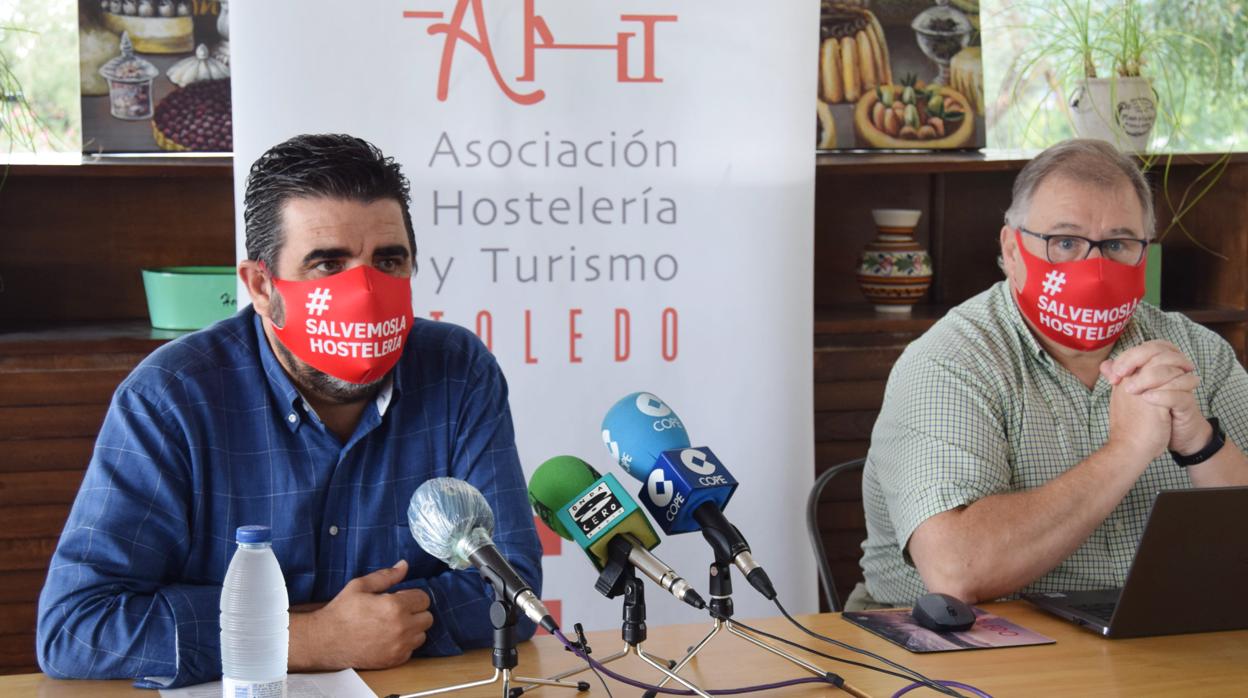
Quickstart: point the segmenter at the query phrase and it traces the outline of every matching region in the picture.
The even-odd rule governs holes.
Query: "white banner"
[[[251,162],[269,147],[299,132],[344,132],[363,137],[398,159],[411,180],[419,266],[414,295],[415,313],[474,328],[495,353],[508,379],[520,455],[527,474],[555,454],[578,455],[636,492],[641,486],[611,462],[600,438],[600,421],[613,402],[637,389],[655,392],[682,416],[695,446],[710,446],[741,484],[725,513],[740,527],[792,611],[816,609],[816,573],[805,531],[804,502],[813,479],[812,258],[814,153],[810,148],[819,2],[623,0],[414,0],[349,3],[327,0],[269,0],[231,4],[231,33],[238,254],[244,257],[241,217],[244,183]],[[603,628],[619,626],[620,606],[593,591],[594,570],[574,544],[563,542],[562,553],[544,558],[544,598],[561,602],[563,622]],[[656,552],[706,594],[710,549],[698,533],[667,539]],[[650,625],[707,619],[652,586],[648,596]],[[742,618],[774,614],[774,608],[737,576],[735,602]]]

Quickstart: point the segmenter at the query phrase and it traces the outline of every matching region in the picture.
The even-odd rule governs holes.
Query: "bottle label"
[[[222,698],[286,698],[287,694],[285,677],[279,680],[266,682],[258,682],[235,679],[224,677],[222,681],[223,689]]]

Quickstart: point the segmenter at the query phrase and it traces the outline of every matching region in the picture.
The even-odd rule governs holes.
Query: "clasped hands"
[[[1113,386],[1110,409],[1110,440],[1149,462],[1167,449],[1186,455],[1199,451],[1208,443],[1212,435],[1212,427],[1202,413],[1194,392],[1201,382],[1194,363],[1174,344],[1160,340],[1153,340],[1128,349],[1115,358],[1103,361],[1099,367],[1101,375]]]

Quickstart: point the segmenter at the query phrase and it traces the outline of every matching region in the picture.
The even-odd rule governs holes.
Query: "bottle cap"
[[[270,526],[254,525],[247,525],[236,528],[236,543],[263,543],[272,541],[272,532]]]

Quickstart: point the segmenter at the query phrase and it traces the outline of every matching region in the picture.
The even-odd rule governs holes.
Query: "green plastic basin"
[[[234,266],[185,266],[141,270],[143,278],[152,327],[159,329],[180,330],[196,330],[233,315],[236,309],[236,274]]]

